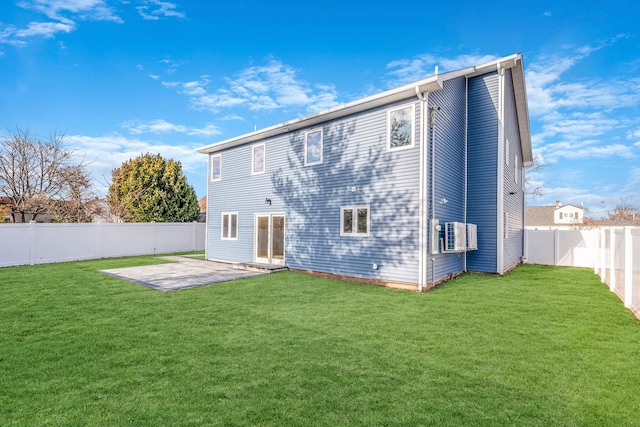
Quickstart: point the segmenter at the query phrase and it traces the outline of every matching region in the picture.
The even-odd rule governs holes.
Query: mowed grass
[[[640,323],[590,270],[523,265],[505,277],[469,274],[423,294],[329,280],[288,272],[168,293],[163,293],[101,274],[96,270],[160,262],[151,256],[0,269],[0,426],[126,425],[155,426],[225,425],[307,426],[392,425],[524,425],[625,426],[640,425]]]

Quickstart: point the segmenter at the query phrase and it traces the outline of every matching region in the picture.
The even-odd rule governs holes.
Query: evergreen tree
[[[181,163],[173,160],[166,160],[159,154],[155,155],[148,153],[123,163],[120,168],[114,169],[112,173],[112,179],[107,200],[112,210],[119,220],[125,222],[187,222],[196,220],[199,214],[197,197],[193,187],[189,185],[182,169]]]

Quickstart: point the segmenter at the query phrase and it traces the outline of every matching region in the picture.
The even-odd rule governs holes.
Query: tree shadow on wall
[[[408,174],[404,164],[396,159],[401,153],[387,153],[384,131],[366,131],[373,136],[365,137],[362,128],[357,134],[355,120],[324,125],[324,152],[322,164],[304,167],[304,132],[294,132],[289,137],[290,148],[287,152],[287,167],[275,171],[271,176],[274,193],[283,200],[287,212],[286,257],[289,267],[339,274],[417,282],[417,268],[419,183],[417,174]],[[366,237],[340,236],[340,207],[370,205],[370,235]],[[416,149],[415,165],[408,165],[417,171],[419,160]],[[411,177],[412,183],[400,181],[398,176]],[[380,265],[378,270],[372,270],[372,263]],[[404,152],[403,161],[412,155]],[[396,270],[404,270],[399,275]],[[396,187],[395,182],[403,184]]]

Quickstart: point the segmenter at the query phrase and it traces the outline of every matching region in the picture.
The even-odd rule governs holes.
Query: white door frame
[[[268,212],[266,213],[254,213],[254,240],[253,257],[255,262],[259,263],[283,265],[285,264],[286,233],[286,217],[284,212]],[[283,256],[279,258],[273,256],[273,217],[282,217],[285,222],[285,235],[283,235],[282,248],[283,252]],[[258,257],[258,241],[259,233],[258,224],[259,218],[264,218],[265,216],[268,220],[267,247],[268,252],[267,257]]]

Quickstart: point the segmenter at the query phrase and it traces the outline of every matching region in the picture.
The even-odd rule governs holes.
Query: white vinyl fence
[[[205,243],[205,223],[97,223],[61,224],[39,223],[15,224],[0,224],[0,267],[20,265],[30,265],[55,262],[104,258],[124,256],[142,255],[203,250]]]
[[[602,227],[597,229],[585,230],[525,230],[525,256],[528,263],[564,266],[586,267],[592,268],[609,287],[638,318],[640,318],[640,227]]]

